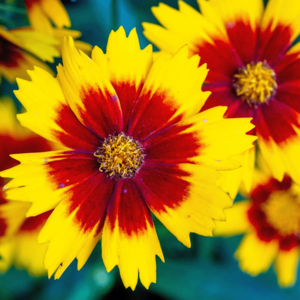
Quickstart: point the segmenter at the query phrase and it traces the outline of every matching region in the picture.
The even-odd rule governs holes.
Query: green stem
[[[0,4],[0,10],[9,12],[19,14],[26,15],[26,10],[21,8],[18,8],[13,6]]]

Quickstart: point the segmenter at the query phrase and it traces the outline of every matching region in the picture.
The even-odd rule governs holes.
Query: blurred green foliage
[[[157,284],[152,284],[148,292],[139,284],[135,292],[123,287],[118,270],[114,269],[111,273],[107,273],[102,262],[100,244],[96,247],[87,263],[81,271],[77,271],[75,262],[69,267],[60,280],[55,281],[46,277],[38,278],[31,277],[23,270],[10,269],[6,274],[0,275],[0,300],[28,300],[85,300],[108,299],[157,299],[190,300],[198,299],[205,300],[235,300],[270,299],[275,300],[300,298],[300,283],[289,289],[280,289],[277,284],[276,276],[272,268],[266,273],[253,278],[239,270],[238,264],[232,256],[242,237],[226,238],[206,238],[192,235],[192,249],[187,249],[180,243],[157,221],[157,230],[166,261],[164,264],[158,261],[157,272]],[[150,43],[143,37],[141,22],[145,21],[157,23],[151,12],[151,7],[159,4],[160,0],[84,0],[72,1],[64,1],[72,21],[72,28],[82,32],[82,40],[105,49],[109,33],[122,25],[127,33],[136,26],[140,39],[141,46],[144,47]],[[0,22],[9,28],[28,25],[25,11],[21,9],[18,13],[1,9]],[[21,106],[13,96],[13,90],[17,88],[4,80],[0,86],[0,94],[12,96],[20,110]],[[163,0],[164,3],[177,8],[177,0]],[[19,8],[24,8],[23,0],[16,0],[13,5]],[[196,0],[185,0],[192,6],[197,8]],[[0,4],[4,4],[5,0],[1,0]],[[60,62],[59,58],[56,63]]]

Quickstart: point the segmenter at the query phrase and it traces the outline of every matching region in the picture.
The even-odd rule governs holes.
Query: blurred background
[[[28,275],[26,271],[12,268],[5,274],[0,275],[0,300],[30,299],[57,300],[136,299],[157,299],[188,300],[201,299],[208,300],[270,299],[274,300],[285,299],[300,299],[300,286],[299,281],[293,288],[283,289],[278,288],[276,277],[272,268],[266,273],[253,278],[241,271],[233,255],[242,237],[224,238],[204,238],[192,234],[192,248],[188,249],[178,242],[157,220],[156,226],[166,263],[157,260],[157,283],[150,286],[149,291],[139,284],[134,293],[129,289],[125,289],[120,279],[118,270],[114,269],[111,273],[107,273],[102,262],[100,244],[96,247],[87,263],[80,272],[77,271],[75,260],[58,281],[44,277],[36,278]],[[140,40],[141,46],[144,47],[150,43],[143,36],[141,22],[145,21],[157,23],[150,10],[152,6],[158,5],[159,0],[67,0],[63,2],[70,16],[72,23],[72,29],[82,31],[82,40],[105,49],[109,33],[122,25],[128,34],[132,28],[136,27]],[[0,1],[0,22],[8,28],[13,28],[27,24],[28,22],[25,10],[20,9],[19,13],[7,11],[1,8],[5,1]],[[18,88],[14,84],[10,84],[3,78],[0,87],[0,96],[7,95],[13,98],[18,108],[22,108],[13,95],[13,90]],[[177,8],[177,0],[163,0],[164,3]],[[19,0],[12,4],[18,8],[24,8],[23,1]],[[192,6],[197,8],[196,0],[185,0]],[[56,64],[61,61],[57,59]]]

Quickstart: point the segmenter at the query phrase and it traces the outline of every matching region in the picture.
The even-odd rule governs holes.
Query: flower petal
[[[6,203],[4,203],[0,205],[0,213],[1,227],[0,231],[1,231],[0,235],[1,241],[10,239],[10,238],[14,236],[21,226],[25,219],[26,212],[27,212],[31,204],[27,203],[23,203],[16,201],[9,201]],[[5,225],[4,230],[3,229],[3,224]]]
[[[279,47],[279,45],[287,47],[291,44],[294,39],[298,36],[299,32],[300,20],[299,22],[300,6],[298,0],[293,0],[289,1],[289,5],[286,5],[286,2],[283,0],[269,0],[263,17],[261,27],[270,31],[270,38],[277,42]],[[269,53],[272,51],[279,53],[276,51],[280,48],[274,47],[276,43],[272,43],[272,48],[270,44],[265,48],[271,47]]]
[[[129,125],[128,133],[136,139],[141,141],[150,135],[170,125],[175,123],[184,118],[197,114],[210,93],[204,92],[200,89],[207,74],[207,70],[205,64],[198,68],[199,62],[199,57],[195,56],[188,60],[188,49],[186,46],[167,62],[162,54],[154,63],[147,78],[138,100],[133,110]]]
[[[153,223],[150,210],[146,205],[144,201],[143,196],[135,184],[130,180],[119,181],[109,204],[107,212],[107,216],[103,230],[102,245],[102,255],[107,271],[111,271],[117,264],[119,266],[121,277],[126,288],[130,286],[133,291],[135,289],[139,276],[143,285],[148,289],[151,282],[156,282],[156,265],[155,256],[158,255],[163,261],[163,256]]]
[[[45,71],[39,68],[35,68],[35,70],[28,72],[32,80],[29,82],[24,80],[18,79],[19,90],[14,93],[27,110],[26,114],[17,115],[22,125],[32,130],[38,134],[52,141],[61,143],[67,147],[80,150],[84,150],[95,151],[99,145],[99,138],[83,126],[78,120],[71,110],[65,98],[58,80]]]
[[[115,182],[98,171],[99,174],[85,179],[82,183],[71,186],[63,199],[55,208],[41,232],[39,236],[39,242],[43,243],[49,241],[49,246],[45,258],[45,266],[48,271],[50,277],[55,272],[55,278],[59,278],[72,261],[77,257],[78,261],[78,269],[82,268],[100,238],[105,219],[108,202],[113,192],[114,188]]]
[[[87,55],[82,52],[78,52],[74,45],[74,40],[70,37],[65,39],[62,50],[63,66],[58,66],[58,78],[69,105],[79,120],[88,128],[100,137],[104,138],[111,134],[122,131],[122,113],[120,103],[115,91],[107,76],[95,62],[90,59]]]
[[[57,51],[57,46],[59,42],[55,37],[36,31],[29,27],[23,27],[9,30],[5,30],[2,28],[0,28],[0,34],[3,38],[12,43],[20,48],[25,50],[42,60],[50,62],[54,62],[54,57],[60,57],[58,49]]]
[[[221,19],[222,23],[227,23],[234,22],[241,19],[244,23],[248,23],[254,28],[260,21],[263,11],[263,0],[247,0],[242,2],[238,0],[212,0],[208,1],[202,0],[197,0],[197,1],[204,16],[213,23],[220,26],[220,20],[216,19]]]
[[[21,49],[8,41],[0,37],[1,46],[2,48],[2,52],[0,58],[0,76],[4,76],[9,82],[14,83],[17,77],[26,79],[30,77],[28,77],[27,70],[32,69],[34,65],[40,67],[51,73],[51,69],[47,65]]]
[[[248,201],[242,201],[234,204],[232,208],[228,209],[225,210],[226,221],[224,222],[216,222],[216,227],[213,232],[214,236],[229,236],[246,233],[249,229],[251,227],[251,223],[249,221],[248,217],[247,212],[251,205],[252,204]]]
[[[112,31],[109,37],[106,55],[100,48],[95,47],[92,53],[92,58],[106,74],[110,80],[118,96],[122,108],[123,118],[123,131],[127,131],[128,122],[134,105],[140,93],[153,62],[152,53],[152,46],[150,45],[143,50],[141,50],[137,34],[135,29],[132,30],[127,38],[123,27],[122,27],[116,32]]]
[[[258,143],[263,156],[267,163],[275,178],[281,181],[286,171],[297,183],[299,181],[300,171],[300,166],[298,162],[298,155],[300,148],[300,144],[298,141],[300,132],[299,129],[300,126],[298,114],[290,107],[283,103],[274,99],[266,106],[261,105],[261,109],[257,111],[256,131],[258,136]]]
[[[28,216],[34,216],[52,209],[65,198],[69,198],[73,196],[72,189],[89,179],[97,181],[99,174],[99,165],[93,155],[67,151],[52,151],[52,152],[29,154],[14,155],[13,157],[21,162],[21,164],[11,169],[1,172],[1,176],[15,178],[6,185],[7,191],[7,198],[11,200],[28,201],[33,203],[27,215]],[[42,198],[39,196],[43,194]]]
[[[208,21],[197,11],[183,1],[179,1],[179,11],[163,3],[159,3],[158,7],[152,7],[152,11],[154,15],[158,20],[166,29],[163,28],[154,24],[143,23],[144,31],[145,36],[162,50],[171,54],[175,54],[180,48],[186,44],[188,44],[191,49],[190,54],[194,53],[196,49],[195,41],[201,42],[206,41],[212,42],[210,35],[220,35],[219,30]],[[203,30],[199,30],[200,27]]]
[[[91,231],[89,230],[85,231],[77,221],[76,218],[77,209],[71,212],[69,207],[70,207],[69,201],[62,201],[55,209],[47,221],[38,238],[39,243],[44,243],[49,241],[49,243],[45,257],[44,264],[45,262],[45,267],[48,271],[49,279],[55,272],[55,279],[58,279],[75,258],[79,258],[84,259],[84,262],[78,260],[78,269],[83,265],[96,244],[100,238],[100,233],[96,233],[98,229],[96,225]],[[87,253],[87,247],[91,247],[88,252],[88,256],[82,254],[83,252]]]
[[[197,162],[221,170],[225,170],[237,168],[239,164],[231,165],[227,158],[240,153],[252,147],[252,142],[257,138],[244,134],[251,130],[254,126],[250,123],[250,119],[222,119],[227,107],[216,107],[209,110],[207,110],[173,125],[166,130],[163,130],[149,137],[143,144],[146,156],[145,160],[148,162],[163,163],[174,163]]]
[[[69,27],[71,26],[71,22],[67,12],[63,4],[58,0],[41,0],[40,3],[43,11],[55,25],[56,26],[60,28],[65,27]]]
[[[294,248],[288,251],[280,250],[277,255],[275,262],[275,266],[278,279],[278,282],[281,287],[285,287],[292,286],[294,285],[296,281],[297,273],[299,258],[299,247],[294,247]]]
[[[0,260],[0,270],[1,272],[5,272],[9,269],[13,262],[15,252],[14,254],[14,252],[16,244],[16,240],[14,239],[10,239],[10,240],[3,242],[1,242],[0,254],[3,259]]]
[[[274,260],[276,256],[278,249],[278,241],[265,242],[259,239],[255,232],[251,232],[244,237],[235,254],[235,257],[238,259],[240,268],[245,272],[249,273],[250,275],[255,276],[263,272],[267,271]]]
[[[215,184],[216,179],[219,177],[218,173],[213,169],[198,165],[188,164],[171,165],[165,164],[144,165],[136,177],[136,181],[140,189],[148,206],[155,215],[167,228],[170,232],[176,236],[178,240],[188,247],[191,246],[189,234],[192,232],[206,236],[211,236],[213,228],[215,227],[213,220],[224,220],[223,208],[231,206],[231,199],[220,189]]]
[[[50,21],[45,14],[40,4],[40,1],[32,0],[24,0],[25,5],[27,10],[27,14],[30,24],[35,30],[49,34],[53,33],[52,32],[52,26]]]

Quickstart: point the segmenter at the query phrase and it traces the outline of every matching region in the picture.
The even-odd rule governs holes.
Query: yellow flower
[[[220,105],[228,106],[225,117],[252,117],[255,129],[252,133],[258,136],[258,147],[276,179],[281,181],[287,172],[299,185],[300,181],[300,162],[299,158],[300,146],[300,107],[299,103],[300,91],[299,84],[300,44],[293,44],[300,31],[300,2],[296,0],[270,0],[265,8],[262,0],[208,0],[198,0],[201,13],[192,8],[183,1],[179,1],[179,11],[161,3],[158,7],[151,8],[154,14],[162,26],[144,23],[145,36],[166,54],[171,55],[175,53],[184,45],[188,45],[190,55],[200,54],[202,62],[207,63],[210,71],[206,80],[206,84],[203,89],[213,92],[202,108],[203,110]],[[241,184],[249,191],[251,187],[255,162],[255,151],[253,149],[235,158],[241,162],[244,167],[224,175],[219,185],[234,198]]]
[[[2,190],[4,182],[0,176],[0,254],[1,258],[0,263],[0,271],[5,272],[12,264],[19,268],[25,268],[30,273],[34,275],[42,275],[46,273],[43,263],[43,258],[48,244],[39,245],[36,238],[50,213],[49,211],[36,217],[31,217],[26,219],[26,213],[30,207],[30,203],[15,201],[6,201],[5,194]],[[16,112],[12,100],[8,98],[0,98],[0,170],[17,165],[17,161],[8,156],[12,153],[26,151],[34,152],[39,151],[48,151],[56,149],[51,143],[20,126],[15,117]]]
[[[18,80],[19,90],[15,93],[28,112],[17,116],[22,124],[51,141],[60,143],[69,149],[65,151],[14,155],[21,165],[1,173],[1,176],[15,178],[6,185],[8,199],[33,202],[27,216],[36,216],[53,209],[39,236],[39,242],[50,242],[44,261],[50,277],[55,273],[55,278],[59,278],[72,261],[77,257],[78,269],[82,268],[99,239],[102,238],[102,257],[108,272],[118,265],[125,286],[134,289],[139,277],[145,287],[156,281],[156,254],[163,260],[163,256],[154,225],[151,212],[186,246],[191,247],[190,236],[191,232],[211,237],[215,220],[223,220],[223,208],[231,205],[231,198],[214,184],[219,176],[217,170],[235,169],[241,165],[227,158],[251,148],[255,137],[244,134],[253,128],[250,119],[222,119],[227,107],[218,107],[199,113],[209,94],[200,89],[208,71],[205,65],[199,66],[199,56],[188,58],[188,49],[184,48],[168,61],[162,57],[153,63],[152,46],[141,50],[135,29],[127,39],[124,28],[110,34],[106,55],[96,46],[92,52],[92,59],[75,48],[71,38],[65,40],[62,53],[63,66],[59,66],[57,79],[39,68],[29,72],[32,81]]]
[[[294,285],[296,280],[296,276],[299,258],[300,242],[299,238],[300,230],[300,189],[298,185],[294,184],[289,176],[285,176],[282,181],[279,181],[272,176],[266,165],[261,169],[256,170],[254,180],[253,186],[246,200],[235,203],[231,209],[225,211],[226,217],[226,222],[216,222],[216,228],[213,235],[224,236],[230,236],[238,234],[245,234],[245,235],[235,254],[241,269],[253,276],[257,275],[268,270],[272,263],[275,262],[275,268],[280,286],[285,287]]]

